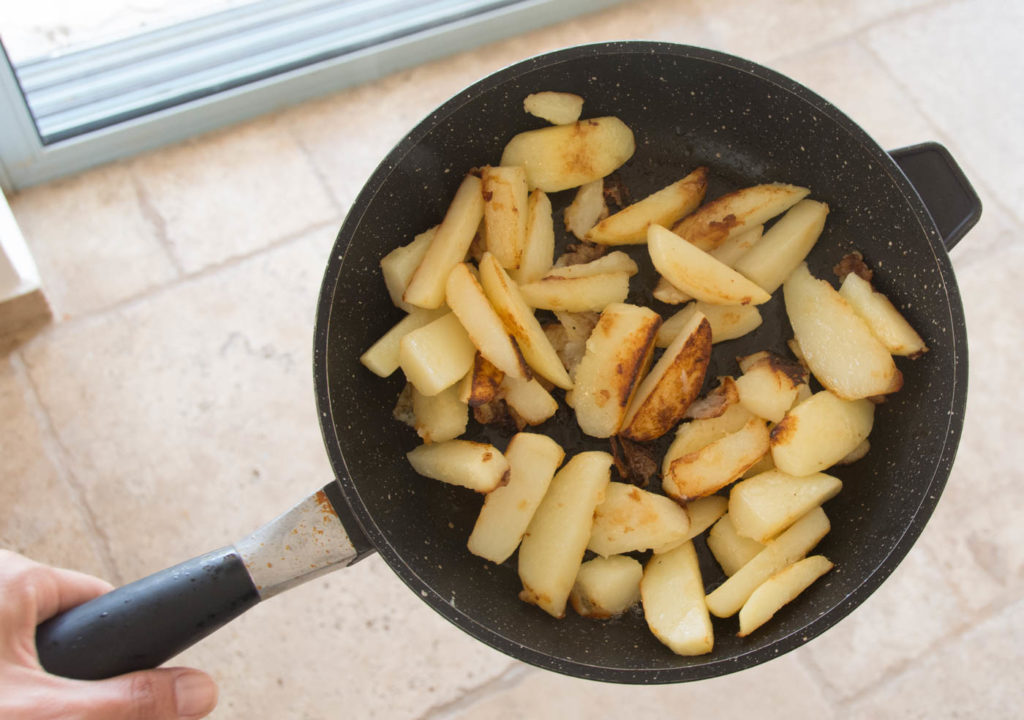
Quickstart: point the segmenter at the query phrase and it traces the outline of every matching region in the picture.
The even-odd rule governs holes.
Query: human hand
[[[101,580],[79,572],[45,566],[8,551],[0,550],[0,718],[7,720],[186,720],[205,717],[217,703],[217,686],[207,674],[188,668],[166,668],[136,672],[101,681],[72,680],[48,674],[40,665],[35,644],[36,627],[44,620],[111,590],[112,586]]]

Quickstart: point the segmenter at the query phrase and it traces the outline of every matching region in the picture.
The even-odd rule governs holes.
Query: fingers
[[[73,683],[81,691],[83,703],[75,703],[80,709],[74,717],[84,720],[192,720],[207,716],[216,705],[218,694],[217,686],[209,676],[200,671],[186,668],[168,668],[136,672],[107,680]]]
[[[71,570],[47,567],[9,551],[0,550],[0,598],[4,598],[2,616],[6,623],[16,623],[20,626],[32,627],[60,612],[81,604],[112,589],[109,583],[86,574]]]

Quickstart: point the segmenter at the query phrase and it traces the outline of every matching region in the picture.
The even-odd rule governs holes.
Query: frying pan
[[[316,319],[313,371],[323,436],[336,479],[249,538],[118,589],[40,626],[37,641],[43,666],[60,675],[94,679],[159,664],[256,603],[315,575],[354,562],[374,549],[425,603],[477,639],[527,663],[575,676],[627,683],[683,682],[715,676],[757,665],[806,642],[832,626],[867,598],[907,554],[933,510],[950,472],[963,424],[967,375],[966,323],[947,251],[974,225],[981,213],[980,201],[947,151],[930,143],[887,153],[836,108],[794,81],[745,60],[709,50],[663,43],[617,42],[577,47],[533,58],[491,75],[453,97],[414,128],[380,164],[352,206],[327,263]],[[735,619],[715,620],[715,652],[701,657],[676,656],[651,636],[639,612],[601,623],[570,614],[559,622],[519,600],[515,558],[498,567],[467,552],[465,544],[482,502],[478,494],[416,476],[403,455],[418,443],[414,433],[391,417],[403,378],[378,379],[362,367],[357,357],[402,316],[389,302],[377,265],[384,254],[439,221],[462,176],[473,167],[497,162],[510,136],[545,123],[520,111],[523,96],[538,90],[570,91],[585,97],[585,116],[618,115],[635,131],[636,155],[617,172],[637,199],[706,164],[712,172],[708,198],[751,184],[775,181],[805,185],[831,208],[826,230],[807,261],[814,275],[827,278],[840,257],[857,248],[876,271],[875,285],[894,300],[931,349],[918,361],[898,360],[906,385],[878,409],[867,458],[834,470],[845,489],[825,506],[833,526],[817,550],[833,560],[837,568],[747,639],[735,637]],[[766,322],[755,333],[716,346],[708,377],[736,373],[735,357],[764,348],[786,354],[784,342],[792,334],[778,293],[762,310]],[[606,441],[583,437],[565,408],[536,430],[550,435],[570,453],[608,447]],[[670,311],[650,298],[653,274],[633,278],[631,301]],[[724,579],[701,541],[697,542],[705,583],[711,588]],[[506,436],[473,422],[466,436],[505,447]],[[573,197],[570,191],[552,195],[557,216]],[[648,268],[641,246],[628,250]]]

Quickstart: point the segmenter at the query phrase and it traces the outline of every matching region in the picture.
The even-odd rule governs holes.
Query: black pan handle
[[[960,240],[979,220],[982,210],[982,203],[963,171],[945,147],[935,142],[928,142],[898,149],[889,153],[915,188],[935,222],[947,250],[952,249]]]
[[[102,679],[157,666],[186,649],[263,600],[324,573],[356,562],[373,549],[345,504],[336,483],[330,484],[238,543],[192,559],[119,588],[46,621],[37,628],[36,642],[41,664],[50,673],[82,680]],[[334,505],[341,504],[348,524],[344,526]]]

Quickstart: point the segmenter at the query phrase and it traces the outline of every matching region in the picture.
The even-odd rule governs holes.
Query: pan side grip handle
[[[935,142],[928,142],[891,151],[890,155],[914,186],[936,224],[947,250],[952,249],[960,240],[979,220],[982,210],[982,203],[963,171],[945,147]]]

